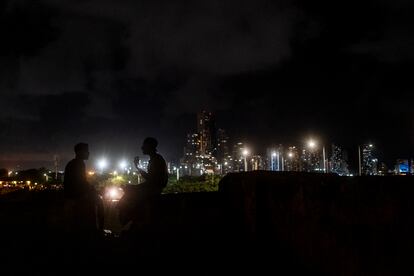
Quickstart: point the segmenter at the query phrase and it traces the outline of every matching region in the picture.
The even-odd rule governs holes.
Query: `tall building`
[[[348,175],[349,171],[347,161],[347,156],[345,151],[340,147],[338,145],[332,144],[332,154],[329,163],[329,172],[338,174],[339,175]]]
[[[301,171],[310,172],[318,172],[322,171],[322,157],[318,149],[304,148],[303,148],[301,153],[300,162],[300,169]]]
[[[206,156],[210,155],[211,156],[216,156],[217,150],[217,142],[216,135],[215,120],[214,116],[211,112],[203,111],[198,113],[197,118],[197,131],[200,137],[200,154]]]
[[[230,150],[229,146],[230,142],[229,143],[229,138],[224,129],[218,129],[217,134],[217,159],[220,169],[220,174],[224,174],[228,173],[232,171],[232,163],[233,159]]]
[[[243,156],[243,152],[245,148],[245,145],[241,142],[237,142],[239,143],[235,143],[233,147],[233,155],[232,153],[233,161],[233,171],[237,172],[240,171],[245,171],[245,157]]]
[[[406,175],[411,173],[412,172],[410,166],[409,162],[410,163],[408,159],[397,159],[397,161],[395,167],[395,174],[400,175]]]
[[[184,149],[184,158],[188,161],[195,161],[196,157],[197,159],[200,153],[200,141],[199,134],[195,133],[189,133],[191,134],[187,134],[187,138],[186,143]]]
[[[265,164],[263,159],[262,156],[258,155],[255,155],[250,158],[249,157],[250,164],[248,170],[256,171],[257,170],[264,170],[265,168]]]
[[[283,171],[284,167],[284,161],[283,148],[282,144],[277,146],[273,146],[267,149],[266,154],[266,169],[272,171]]]
[[[224,129],[218,129],[217,134],[217,158],[219,162],[223,163],[225,159],[230,157],[229,144],[229,138],[226,133]]]
[[[289,146],[291,147],[288,147],[284,155],[284,170],[287,171],[299,171],[301,170],[300,161],[300,156],[298,148],[294,146]]]
[[[228,140],[229,140],[224,130],[220,129],[217,134],[216,132],[214,115],[210,112],[202,111],[197,114],[197,132],[188,134],[184,150],[184,156],[181,160],[181,165],[180,167],[183,171],[183,175],[200,175],[206,173],[217,173],[221,174],[229,172],[233,167],[231,155],[229,151]]]
[[[378,160],[375,156],[374,147],[372,144],[365,144],[360,147],[360,155],[361,161],[360,159],[361,165],[360,169],[361,171],[361,175],[377,175],[378,173]]]

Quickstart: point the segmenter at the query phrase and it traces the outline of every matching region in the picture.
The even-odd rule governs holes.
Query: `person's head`
[[[144,141],[141,148],[143,153],[143,154],[150,155],[156,153],[157,149],[156,149],[158,145],[158,141],[155,138],[151,137],[147,137]]]
[[[77,159],[86,160],[88,160],[89,156],[89,148],[88,144],[84,143],[79,143],[75,145],[74,149],[76,156]]]

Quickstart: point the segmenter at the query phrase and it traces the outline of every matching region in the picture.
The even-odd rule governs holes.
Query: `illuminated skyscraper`
[[[284,170],[287,171],[300,171],[300,155],[298,150],[297,147],[293,146],[290,146],[285,153],[284,158]]]
[[[199,134],[195,133],[189,133],[191,134],[187,134],[187,138],[185,147],[184,148],[184,158],[189,161],[194,161],[199,155],[200,143],[200,139]]]
[[[406,175],[410,173],[411,172],[410,167],[410,163],[408,159],[398,159],[396,164],[395,167],[395,174],[400,175]]]
[[[233,161],[233,171],[244,171],[244,167],[245,167],[244,163],[244,159],[243,152],[245,148],[245,145],[241,142],[237,142],[239,143],[234,144],[233,149],[233,155],[232,153]]]
[[[213,115],[211,112],[203,111],[198,113],[197,118],[197,131],[199,135],[200,139],[200,154],[206,156],[216,156],[217,150],[217,142],[216,135],[215,120]]]
[[[317,149],[314,149],[306,147],[302,149],[302,151],[300,159],[300,169],[301,171],[310,172],[318,172],[322,171],[322,157]]]
[[[249,159],[250,163],[249,170],[255,171],[256,170],[264,170],[265,168],[265,164],[263,159],[262,156],[258,155],[255,155],[250,158]]]
[[[360,168],[362,176],[363,175],[377,175],[378,173],[378,160],[375,156],[374,151],[374,146],[371,144],[365,144],[360,147],[361,161],[360,159],[361,164],[361,168]]]
[[[332,154],[329,163],[329,172],[338,174],[339,175],[347,175],[349,174],[348,165],[346,161],[347,159],[346,152],[340,147],[334,144],[332,144]]]
[[[267,149],[266,154],[267,158],[266,159],[267,166],[267,170],[274,171],[282,171],[284,167],[284,163],[283,165],[284,160],[283,151],[283,147],[282,145],[278,145]]]
[[[217,134],[217,160],[220,168],[220,172],[221,174],[225,174],[232,171],[232,161],[233,161],[231,153],[229,147],[229,138],[224,129],[218,129]]]

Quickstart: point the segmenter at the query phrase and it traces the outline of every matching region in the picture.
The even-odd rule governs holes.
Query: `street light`
[[[122,170],[126,170],[128,166],[128,164],[125,160],[121,160],[123,161],[120,161],[119,166]]]
[[[101,170],[101,173],[103,173],[103,171],[108,165],[108,163],[106,159],[104,158],[103,158],[99,160],[97,164],[99,169]]]

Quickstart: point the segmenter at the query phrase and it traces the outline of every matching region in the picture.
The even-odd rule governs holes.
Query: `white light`
[[[310,148],[314,148],[316,146],[316,142],[312,140],[311,139],[308,143],[308,145]]]
[[[373,147],[373,144],[369,144],[369,147]]]
[[[246,156],[249,154],[249,151],[246,149],[243,150],[243,155]]]
[[[112,201],[119,201],[123,195],[124,193],[122,189],[123,188],[112,187],[108,189],[106,193],[106,198],[107,198]]]
[[[273,152],[272,155],[274,157],[276,157],[276,152]]]
[[[119,167],[124,170],[127,168],[128,164],[125,160],[123,160],[119,163]]]
[[[108,193],[111,199],[115,199],[118,195],[118,190],[116,188],[112,188],[108,191],[110,192]]]
[[[97,164],[99,168],[100,169],[102,170],[106,168],[108,164],[107,160],[103,158],[104,159],[99,160]]]
[[[289,152],[291,153],[288,153],[289,158],[290,157],[293,157],[293,153]]]

